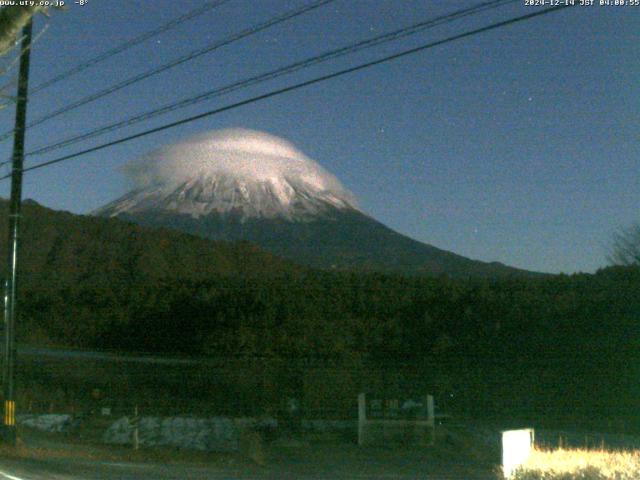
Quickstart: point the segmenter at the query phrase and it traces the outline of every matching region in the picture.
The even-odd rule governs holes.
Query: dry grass
[[[557,450],[535,450],[522,468],[518,470],[514,476],[514,480],[640,480],[640,451],[617,451],[595,450],[569,450],[559,449]]]

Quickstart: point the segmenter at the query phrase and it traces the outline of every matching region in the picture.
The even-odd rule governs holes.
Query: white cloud
[[[303,153],[287,140],[262,132],[238,128],[234,128],[207,132],[178,143],[162,147],[146,154],[127,165],[124,170],[136,189],[152,187],[172,187],[199,177],[230,177],[246,182],[270,182],[274,184],[281,184],[283,180],[294,186],[299,185],[308,190],[332,194],[352,205],[356,204],[353,194],[343,187],[337,178]]]

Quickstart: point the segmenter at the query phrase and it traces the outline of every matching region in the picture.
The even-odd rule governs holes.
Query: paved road
[[[143,463],[91,462],[86,461],[70,462],[66,460],[36,460],[6,461],[0,460],[0,480],[126,480],[131,479],[150,480],[187,479],[191,480],[248,479],[257,477],[230,470],[213,469],[208,467],[180,466],[171,465],[167,466]]]
[[[114,462],[78,460],[14,460],[0,459],[0,480],[162,480],[177,479],[200,480],[283,480],[291,479],[308,480],[331,480],[392,480],[460,480],[493,480],[497,477],[488,471],[473,473],[465,466],[454,466],[446,473],[428,472],[415,465],[388,469],[380,465],[327,465],[324,469],[317,466],[311,468],[304,463],[275,464],[265,467],[215,467],[199,465],[164,465],[144,463]]]
[[[369,447],[362,448],[350,443],[272,444],[264,452],[265,466],[259,466],[243,455],[213,455],[202,458],[191,458],[178,451],[174,454],[171,450],[149,451],[149,457],[145,458],[147,451],[138,452],[141,456],[136,459],[126,458],[126,452],[65,442],[62,438],[49,438],[34,434],[21,437],[27,449],[26,458],[6,457],[0,456],[0,480],[164,480],[175,479],[198,480],[319,480],[323,479],[332,480],[496,480],[492,465],[473,460],[469,455],[464,461],[456,447],[438,449]],[[161,463],[164,458],[170,459],[169,465]]]

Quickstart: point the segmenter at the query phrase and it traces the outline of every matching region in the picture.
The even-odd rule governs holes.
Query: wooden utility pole
[[[29,69],[32,28],[31,19],[23,29],[23,39],[21,45],[20,67],[17,94],[11,181],[11,190],[9,220],[9,233],[7,267],[5,286],[4,331],[5,338],[4,347],[3,382],[4,404],[3,433],[3,440],[10,445],[15,445],[16,439],[16,431],[15,376],[15,323],[17,311],[17,302],[19,229],[21,209],[23,168]]]

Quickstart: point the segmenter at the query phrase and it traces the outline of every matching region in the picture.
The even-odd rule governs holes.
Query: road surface
[[[315,455],[288,456],[277,459],[273,459],[265,466],[247,464],[226,466],[199,464],[168,464],[109,461],[82,459],[16,459],[0,458],[0,480],[167,480],[171,479],[200,480],[318,480],[322,479],[333,480],[461,480],[496,480],[496,476],[488,467],[480,468],[467,464],[444,463],[440,461],[416,462],[406,458],[398,458],[388,462],[388,453],[358,458],[336,455],[336,459],[324,458],[321,463]]]

